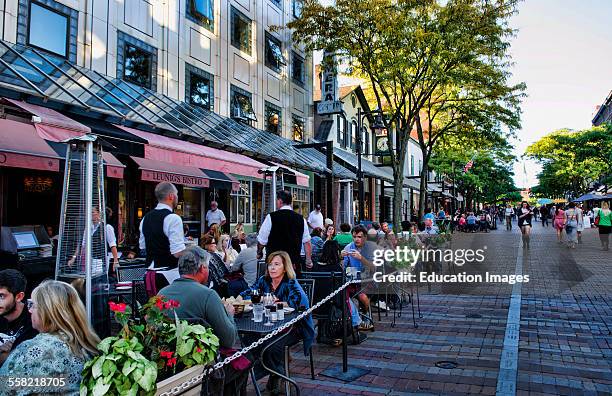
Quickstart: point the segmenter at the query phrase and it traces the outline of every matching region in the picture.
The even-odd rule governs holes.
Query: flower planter
[[[157,383],[157,387],[156,396],[160,395],[165,392],[169,392],[173,388],[181,385],[181,384],[202,373],[205,367],[204,365],[197,365],[176,374],[175,375]],[[180,395],[189,396],[199,396],[202,388],[202,384],[201,383],[191,388],[184,390]]]

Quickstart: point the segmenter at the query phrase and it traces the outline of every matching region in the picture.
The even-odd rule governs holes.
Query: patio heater
[[[58,248],[55,278],[69,283],[80,280],[84,283],[87,318],[101,337],[107,334],[106,305],[108,298],[108,279],[105,225],[104,177],[102,142],[92,135],[86,135],[66,141],[67,145]]]
[[[262,207],[260,223],[262,225],[266,215],[276,210],[276,193],[279,189],[284,190],[285,188],[283,174],[283,169],[279,166],[274,166],[260,169],[257,173],[263,174],[262,193]]]

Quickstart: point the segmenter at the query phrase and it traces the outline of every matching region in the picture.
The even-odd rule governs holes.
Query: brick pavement
[[[443,285],[421,285],[420,302],[423,318],[418,319],[418,328],[413,328],[410,307],[406,308],[396,327],[391,327],[392,313],[382,315],[382,321],[376,321],[376,331],[368,334],[368,340],[357,346],[349,346],[349,366],[370,370],[368,374],[349,383],[319,375],[322,371],[341,362],[341,349],[322,345],[314,345],[316,380],[310,380],[308,359],[296,349],[292,356],[292,376],[296,378],[304,395],[336,395],[340,394],[383,395],[433,394],[456,395],[495,394],[512,287],[506,284],[481,284]],[[523,254],[523,274],[530,274],[530,282],[522,285],[517,395],[612,395],[612,308],[612,252],[601,252],[595,229],[586,231],[581,245],[574,251],[557,244],[553,230],[536,225],[533,231],[531,249]],[[479,248],[488,246],[484,263],[462,266],[458,272],[513,274],[521,238],[516,228],[511,232],[501,230],[485,234],[455,234],[453,248]],[[442,360],[455,361],[458,365],[453,369],[437,368],[435,363]],[[255,394],[250,386],[248,394]]]

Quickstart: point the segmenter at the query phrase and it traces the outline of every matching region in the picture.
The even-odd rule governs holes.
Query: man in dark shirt
[[[36,336],[38,332],[32,327],[30,314],[23,301],[25,296],[26,284],[26,279],[22,273],[13,269],[0,270],[0,365],[5,361],[11,351],[19,344]]]

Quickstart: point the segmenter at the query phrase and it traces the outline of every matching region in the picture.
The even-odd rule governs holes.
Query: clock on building
[[[379,137],[376,142],[377,155],[384,155],[388,154],[389,150],[388,139],[387,135],[382,137]]]

